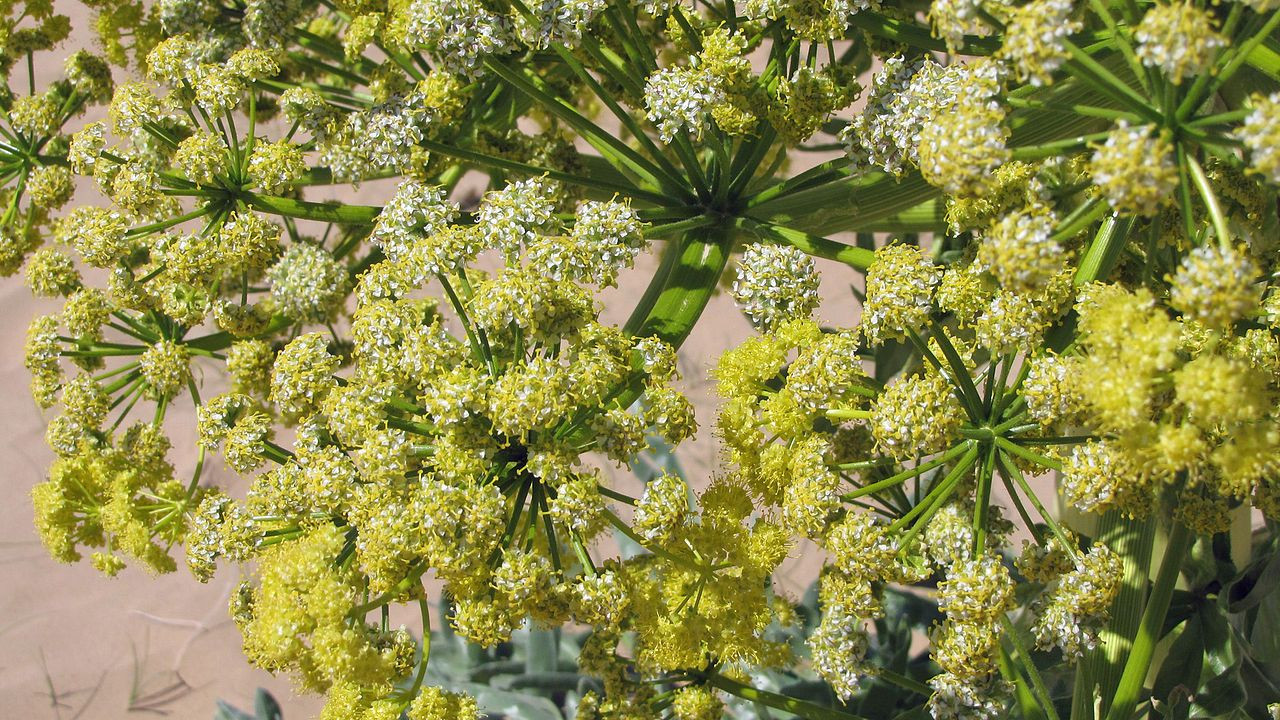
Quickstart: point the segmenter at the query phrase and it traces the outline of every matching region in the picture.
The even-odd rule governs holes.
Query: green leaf
[[[214,716],[214,720],[255,720],[254,717],[229,704],[223,700],[220,699],[216,701],[216,707]]]
[[[1247,695],[1240,675],[1241,655],[1236,645],[1235,634],[1221,608],[1215,603],[1207,603],[1202,606],[1199,616],[1202,626],[1205,656],[1205,668],[1210,675],[1195,694],[1195,712],[1216,716],[1231,712],[1239,708],[1245,703]]]
[[[836,704],[838,700],[829,684],[820,680],[801,680],[781,687],[780,692],[786,695],[822,705],[832,706]]]
[[[1153,698],[1167,699],[1165,718],[1174,717],[1168,714],[1169,710],[1188,705],[1185,698],[1198,688],[1204,654],[1203,623],[1198,615],[1187,619],[1176,631],[1176,635],[1161,666],[1153,687]],[[1179,698],[1183,700],[1180,704],[1175,701]]]
[[[1258,662],[1273,666],[1280,661],[1280,592],[1272,592],[1265,593],[1257,607],[1257,611],[1250,635],[1250,641],[1253,651],[1251,655]]]
[[[1228,602],[1227,611],[1233,614],[1243,612],[1257,606],[1267,597],[1274,594],[1275,589],[1280,588],[1280,551],[1257,558],[1229,585],[1225,592]]]
[[[880,346],[874,354],[874,377],[878,382],[885,383],[901,371],[913,357],[914,351],[908,343],[895,341],[889,341]]]
[[[550,629],[532,628],[521,633],[525,650],[525,661],[526,671],[530,673],[554,671],[557,667],[559,644],[559,629]]]
[[[1152,698],[1152,709],[1166,720],[1188,720],[1191,708],[1191,697],[1189,689],[1179,685],[1174,688],[1164,701],[1158,700],[1158,695]]]
[[[514,691],[521,690],[540,695],[558,692],[566,692],[578,688],[587,677],[575,672],[540,672],[517,675],[507,680],[504,684],[506,689]]]
[[[471,694],[476,700],[480,710],[496,718],[515,720],[564,720],[563,714],[552,702],[542,697],[470,683],[460,683],[449,689]]]
[[[503,675],[512,675],[521,673],[525,671],[524,663],[514,660],[496,660],[482,663],[471,668],[468,674],[470,680],[476,682],[488,682],[493,678]],[[430,662],[435,663],[437,659],[433,656]]]
[[[283,716],[282,708],[277,701],[265,688],[258,687],[255,697],[255,708],[257,720],[282,720]]]
[[[1242,712],[1247,716],[1270,717],[1267,706],[1280,698],[1280,687],[1256,664],[1252,658],[1247,655],[1242,660],[1240,672],[1243,684],[1248,694],[1248,699]]]

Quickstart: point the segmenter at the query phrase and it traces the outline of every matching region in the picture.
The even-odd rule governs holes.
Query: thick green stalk
[[[1155,649],[1188,548],[1195,536],[1188,528],[1175,520],[1164,553],[1157,576],[1145,606],[1135,639],[1128,655],[1118,687],[1106,718],[1110,720],[1130,720],[1139,701]]]
[[[632,313],[623,327],[624,332],[630,335],[635,335],[646,322],[665,286],[668,277],[676,266],[682,254],[682,238],[672,238],[666,242],[661,254],[658,266],[653,274],[645,291],[633,309]]]
[[[647,315],[637,325],[636,334],[640,336],[655,336],[678,348],[687,337],[715,290],[726,266],[738,231],[734,224],[722,223],[714,226],[696,229],[685,235],[679,242],[679,256],[670,273],[662,280],[662,288]]]
[[[736,223],[722,222],[715,225],[692,230],[679,239],[670,240],[659,268],[624,327],[625,332],[639,337],[656,336],[678,349],[690,333],[717,287],[728,262],[738,229]],[[637,368],[606,400],[624,408],[630,406],[643,391],[644,374]],[[571,442],[579,443],[587,439],[581,436],[585,429],[583,424],[590,413],[583,412],[564,425],[559,431],[562,437],[575,437]]]
[[[335,202],[322,203],[255,194],[246,200],[247,204],[256,209],[288,217],[344,224],[368,224],[373,222],[383,209],[377,206],[352,205]]]
[[[875,252],[868,249],[842,243],[818,236],[767,223],[759,223],[748,220],[745,227],[755,232],[764,240],[794,247],[810,255],[840,262],[862,271],[869,269],[875,258]]]
[[[877,174],[854,178],[845,178],[816,187],[780,196],[755,206],[749,211],[752,218],[787,227],[793,230],[823,236],[850,230],[869,232],[903,230],[897,217],[922,204],[940,197],[941,192],[924,181],[918,173],[911,173],[900,180],[889,175]],[[941,229],[946,227],[943,205],[931,204],[926,218],[913,218],[922,228]]]
[[[1115,694],[1126,657],[1138,632],[1148,583],[1155,522],[1150,519],[1140,521],[1126,518],[1114,509],[1104,514],[1099,521],[1096,540],[1114,551],[1123,561],[1123,586],[1109,610],[1111,619],[1100,633],[1101,646],[1088,652],[1080,663],[1073,698],[1072,720],[1093,720],[1095,696],[1107,703]],[[1109,705],[1104,705],[1101,711],[1106,712]]]
[[[1253,47],[1248,53],[1246,62],[1254,69],[1268,76],[1273,80],[1280,81],[1280,53],[1265,44],[1260,44]]]
[[[1119,218],[1113,215],[1105,219],[1085,253],[1076,272],[1075,283],[1078,286],[1107,277],[1118,258],[1136,221],[1131,217]]]

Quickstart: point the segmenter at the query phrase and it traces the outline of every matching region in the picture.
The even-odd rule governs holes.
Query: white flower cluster
[[[818,290],[819,280],[812,258],[795,247],[757,243],[748,247],[739,263],[739,271],[731,290],[733,297],[755,326],[763,331],[771,331],[787,320],[795,318],[808,318],[819,303]]]
[[[997,63],[956,64],[945,67],[928,58],[909,61],[896,55],[886,60],[881,70],[873,79],[865,108],[840,134],[848,154],[854,161],[854,172],[864,171],[873,167],[900,176],[919,163],[922,130],[930,120],[947,112],[965,95],[966,102],[990,106],[999,83]]]
[[[645,103],[649,120],[654,123],[663,142],[671,142],[677,133],[684,129],[690,131],[695,138],[700,138],[709,126],[708,114],[714,106],[724,101],[724,93],[717,78],[702,68],[690,67],[670,67],[658,71],[649,78],[645,87]]]

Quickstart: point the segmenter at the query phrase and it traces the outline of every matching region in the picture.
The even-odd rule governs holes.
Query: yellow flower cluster
[[[58,307],[30,323],[23,358],[56,461],[31,493],[40,537],[58,561],[89,560],[108,576],[131,564],[167,573],[180,555],[201,582],[235,564],[247,569],[230,607],[251,661],[326,696],[325,719],[450,720],[500,711],[429,674],[427,589],[438,580],[450,600],[439,620],[464,641],[504,652],[524,628],[588,627],[575,678],[556,664],[544,681],[585,720],[712,720],[751,707],[831,720],[861,704],[868,714],[991,719],[1055,701],[1028,646],[1085,664],[1078,706],[1092,705],[1090,678],[1128,677],[1099,701],[1117,718],[1141,706],[1156,630],[1178,578],[1172,563],[1142,583],[1136,537],[1166,527],[1172,559],[1223,546],[1232,512],[1280,516],[1280,292],[1276,288],[1280,116],[1275,1],[1129,3],[821,0],[545,1],[92,0],[101,53],[54,53],[71,28],[47,0],[10,1],[0,12],[0,269]],[[668,462],[633,496],[606,469],[648,467],[637,458],[692,438],[699,427],[678,371],[707,367],[677,352],[723,287],[758,331],[714,362],[720,462],[691,483]],[[820,319],[820,260],[858,270],[847,325]],[[825,553],[813,594],[796,604],[778,589],[784,561],[804,551]],[[1128,647],[1103,648],[1114,605],[1131,611],[1145,598],[1151,612]],[[1083,522],[1068,528],[1034,481],[1052,470]],[[181,413],[195,414],[194,471],[169,456]],[[390,627],[391,605],[420,607],[421,630]],[[928,657],[889,645],[930,623]],[[1192,582],[1193,598],[1236,589],[1219,561],[1217,585]],[[629,316],[612,306],[647,272]],[[35,69],[57,59],[61,77],[41,87]],[[1204,626],[1217,608],[1201,602],[1194,620]],[[223,466],[241,477],[215,487]]]

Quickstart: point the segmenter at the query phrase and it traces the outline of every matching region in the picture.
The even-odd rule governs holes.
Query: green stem
[[[1077,564],[1080,560],[1077,548],[1044,505],[1015,464],[1006,456],[1001,454],[998,461],[1006,477],[1010,477],[1017,483],[1023,494],[1033,505],[1042,519],[1048,526],[1065,551],[1069,553]]]
[[[745,224],[747,229],[755,232],[765,240],[794,247],[810,255],[836,261],[865,272],[871,265],[875,258],[874,251],[867,249],[842,243],[770,223],[746,219]]]
[[[1082,150],[1092,143],[1105,140],[1111,131],[1103,131],[1032,145],[1021,146],[1012,148],[1010,155],[1011,159],[1024,161],[1042,159]]]
[[[1161,631],[1189,546],[1194,537],[1188,528],[1175,520],[1158,572],[1143,612],[1138,632],[1128,656],[1120,682],[1107,716],[1107,720],[1128,720],[1135,712],[1150,666],[1156,645],[1160,639]]]
[[[1214,125],[1235,123],[1246,118],[1255,111],[1253,108],[1243,108],[1200,117],[1183,124],[1184,128],[1188,126],[1193,127],[1201,127]]]
[[[420,591],[420,596],[417,601],[419,608],[422,625],[422,636],[421,655],[412,685],[405,691],[404,698],[407,706],[418,694],[423,684],[431,650],[431,633],[429,609],[425,593]]]
[[[567,102],[545,88],[540,78],[528,76],[491,57],[484,65],[496,75],[520,91],[542,104],[547,111],[555,115],[582,134],[583,138],[603,155],[630,168],[634,172],[667,191],[692,200],[688,189],[678,178],[670,177],[646,158],[609,133],[602,130]]]
[[[663,224],[651,225],[645,228],[644,234],[647,239],[667,236],[709,226],[718,223],[719,219],[710,215],[698,215],[686,219]]]
[[[852,230],[869,232],[880,231],[926,231],[946,228],[945,209],[940,203],[927,204],[941,195],[941,191],[925,182],[916,171],[900,179],[890,175],[877,173],[851,178],[843,178],[776,197],[753,206],[750,211],[750,217],[795,230],[821,236]],[[920,205],[925,211],[919,214],[911,212]]]
[[[1140,117],[1128,111],[1098,106],[1072,103],[1059,103],[1019,97],[1008,97],[1006,101],[1011,107],[1017,108],[1058,112],[1069,112],[1085,116],[1114,120],[1123,119],[1136,123],[1141,121]]]
[[[383,208],[375,206],[351,205],[336,202],[320,203],[273,196],[255,194],[246,199],[246,204],[256,209],[287,217],[343,224],[371,224],[381,212]]]
[[[1006,647],[1001,644],[999,659],[1001,675],[1005,680],[1014,684],[1015,688],[1016,699],[1023,716],[1026,720],[1042,720],[1045,715],[1034,695],[1029,688],[1026,678],[1015,670]],[[1071,720],[1080,720],[1074,716]]]
[[[1131,110],[1153,123],[1160,123],[1164,120],[1159,112],[1149,104],[1147,100],[1126,83],[1118,78],[1081,48],[1068,40],[1063,43],[1073,59],[1066,64],[1075,76],[1121,103],[1129,106]]]
[[[971,446],[955,467],[940,481],[936,483],[923,500],[902,517],[892,523],[889,529],[890,534],[897,532],[920,516],[920,521],[915,523],[910,531],[904,535],[900,541],[900,550],[905,551],[916,534],[950,495],[955,486],[967,471],[971,469],[980,449],[976,444]]]
[[[1109,609],[1110,620],[1100,632],[1100,647],[1091,650],[1082,661],[1081,668],[1086,685],[1076,687],[1090,699],[1089,718],[1093,716],[1092,699],[1097,695],[1107,702],[1114,696],[1120,682],[1124,662],[1139,631],[1144,600],[1149,582],[1151,557],[1155,535],[1155,523],[1153,519],[1137,520],[1126,518],[1117,510],[1111,510],[1101,515],[1095,535],[1096,540],[1109,548],[1121,558],[1123,563],[1123,583],[1120,591]],[[1110,706],[1104,705],[1101,709],[1105,713]]]
[[[1190,175],[1201,197],[1207,208],[1221,247],[1225,248],[1229,246],[1230,238],[1226,220],[1215,192],[1214,192],[1204,171],[1200,164],[1190,152],[1184,155]]]
[[[1180,122],[1188,117],[1224,83],[1232,77],[1246,61],[1254,50],[1280,26],[1280,11],[1274,11],[1260,30],[1243,43],[1233,47],[1230,58],[1218,73],[1206,73],[1202,76],[1211,78],[1202,83],[1199,78],[1192,92],[1187,95],[1177,109],[1176,117]],[[1238,10],[1239,6],[1233,6],[1233,12]],[[1198,91],[1205,85],[1203,92]]]
[[[360,605],[354,607],[346,613],[349,618],[360,620],[369,612],[385,605],[403,596],[421,577],[427,568],[421,565],[416,564],[409,567],[408,575],[399,582],[396,586],[384,593]],[[429,632],[424,628],[424,635]]]
[[[925,360],[937,370],[947,380],[948,370],[924,340],[912,329],[907,328],[905,331],[908,338]],[[980,408],[971,405],[968,397],[957,383],[951,382],[951,392],[964,409],[970,421],[976,425],[981,423]]]
[[[1108,211],[1108,205],[1100,197],[1091,197],[1062,218],[1051,238],[1059,242],[1073,239],[1081,231],[1103,216]]]
[[[502,169],[532,176],[544,175],[553,180],[571,185],[618,193],[624,196],[653,203],[661,206],[671,202],[666,195],[643,190],[627,184],[613,182],[600,178],[588,177],[535,166],[500,157],[485,154],[428,140],[422,140],[417,144],[431,152],[472,163],[481,167]]]
[[[987,448],[987,452],[979,472],[974,511],[974,557],[981,556],[985,549],[994,466],[998,452],[994,444],[989,444]]]
[[[570,534],[571,545],[586,574],[593,577],[597,574],[595,564],[591,558],[581,538],[575,531]]]
[[[851,160],[847,156],[842,156],[818,165],[783,181],[765,188],[747,198],[745,204],[748,209],[788,194],[836,180],[842,177],[841,170],[851,164]],[[739,163],[735,162],[735,171]]]
[[[143,226],[132,228],[126,234],[127,237],[137,237],[178,225],[184,222],[202,217],[206,215],[211,211],[209,205],[202,205],[189,212],[179,216]]]
[[[996,443],[1004,450],[1012,454],[1050,469],[1062,471],[1062,464],[1058,461],[1022,447],[1014,443],[1003,437],[996,437]]]
[[[1090,5],[1116,40],[1116,45],[1120,50],[1129,66],[1130,70],[1143,87],[1144,92],[1151,94],[1150,81],[1144,68],[1141,64],[1128,37],[1119,30],[1116,20],[1110,11],[1107,0],[1090,0]]]
[[[1002,614],[1001,621],[1005,629],[1005,634],[1011,641],[1014,646],[1021,661],[1018,665],[1025,669],[1037,697],[1049,720],[1059,720],[1059,716],[1053,703],[1052,697],[1019,632],[1006,615]]]
[[[869,410],[851,409],[840,409],[828,409],[824,411],[824,416],[830,419],[839,420],[868,419],[872,417],[873,413]]]
[[[1132,217],[1119,218],[1113,215],[1104,220],[1081,260],[1074,279],[1076,286],[1080,286],[1092,281],[1101,280],[1110,274],[1123,249],[1136,220]]]
[[[609,509],[605,508],[603,512],[607,521],[628,538],[644,549],[655,555],[693,572],[703,574],[709,571],[708,567],[698,565],[694,560],[677,555],[657,546],[653,545],[636,533],[631,528]]]
[[[875,676],[899,687],[910,691],[922,696],[927,697],[932,695],[933,689],[927,684],[893,671],[883,668],[876,668],[872,671]]]
[[[935,459],[876,482],[843,495],[842,500],[850,501],[887,489],[942,465],[972,449],[975,443],[967,441],[951,448]]]
[[[482,343],[477,333],[478,328],[474,328],[462,302],[445,276],[442,272],[437,277],[465,331],[475,359],[485,364],[491,376],[497,377],[497,370],[492,354],[489,350],[487,342]]]
[[[971,377],[970,372],[963,359],[953,345],[950,340],[945,329],[938,324],[935,319],[933,336],[941,349],[954,376],[951,381],[957,384],[963,396],[966,405],[970,410],[971,419],[975,422],[979,422],[983,405],[981,398]]]
[[[864,10],[847,17],[849,25],[866,31],[872,35],[908,45],[913,48],[943,52],[950,52],[945,41],[935,36],[929,28],[908,19],[892,18],[870,10]],[[991,55],[998,51],[1001,46],[1001,39],[995,36],[989,37],[967,35],[963,37],[965,54],[974,55]]]

